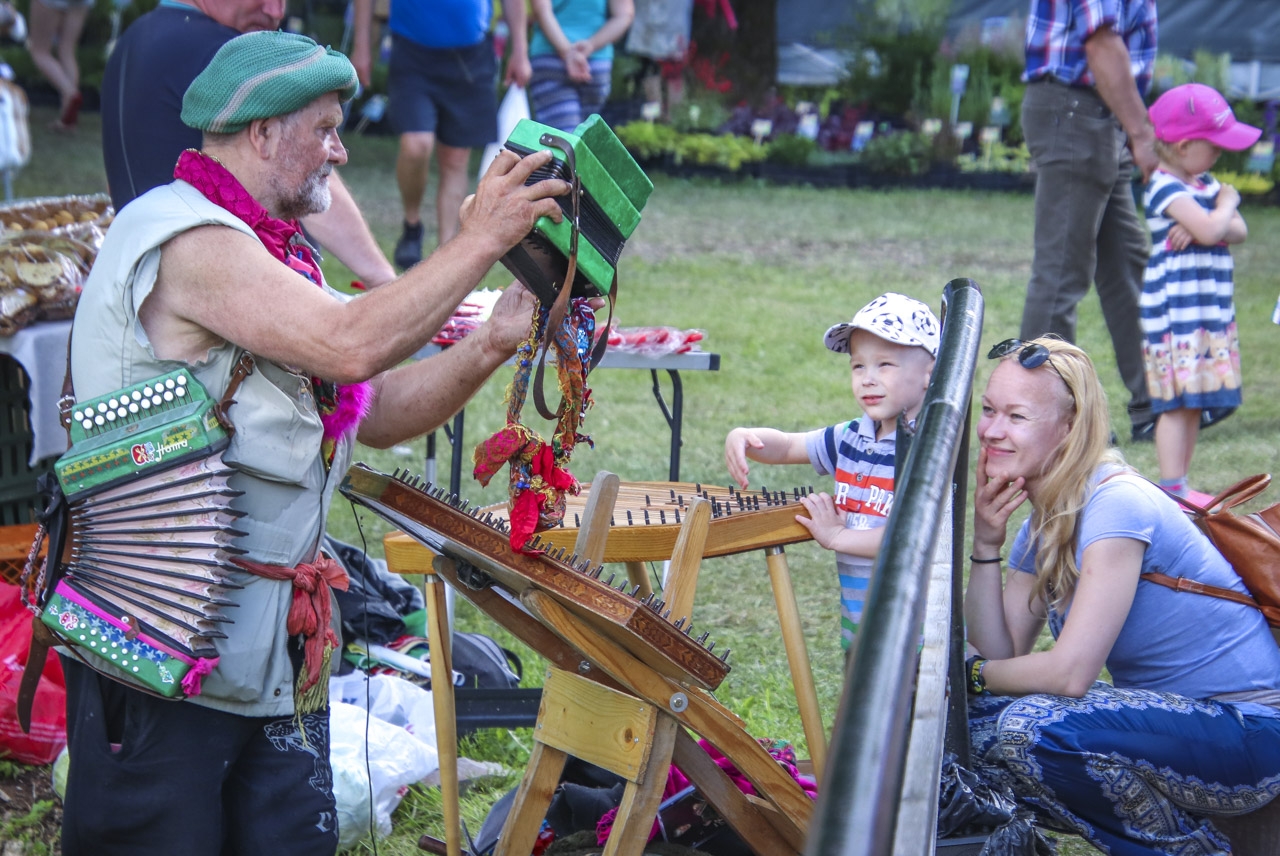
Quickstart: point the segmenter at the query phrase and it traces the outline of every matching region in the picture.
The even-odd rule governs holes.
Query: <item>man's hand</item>
[[[513,281],[503,292],[495,303],[489,319],[473,334],[481,337],[482,348],[488,353],[501,356],[505,360],[529,336],[533,321],[533,313],[537,300],[519,281]]]
[[[547,179],[526,187],[525,183],[534,170],[552,160],[551,151],[542,150],[522,158],[507,149],[499,153],[480,182],[476,192],[465,200],[460,210],[461,230],[497,243],[499,247],[496,255],[500,256],[526,236],[540,217],[547,216],[560,223],[563,213],[554,198],[569,193],[570,185],[560,179]]]
[[[1154,132],[1149,134],[1141,135],[1136,139],[1129,137],[1129,145],[1135,164],[1141,172],[1143,185],[1149,182],[1151,176],[1158,167],[1159,159],[1154,147]]]

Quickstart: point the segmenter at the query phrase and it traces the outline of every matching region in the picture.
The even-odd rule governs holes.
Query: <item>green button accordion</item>
[[[530,120],[520,120],[504,146],[522,157],[544,149],[551,150],[554,159],[531,174],[528,184],[550,178],[566,179],[580,188],[577,201],[577,268],[571,291],[573,297],[610,296],[621,252],[637,225],[654,185],[599,115],[592,115],[570,134]],[[539,219],[531,233],[502,258],[503,264],[546,305],[553,303],[568,274],[568,260],[574,249],[574,199],[572,194],[556,197],[564,215],[560,224],[545,216]]]
[[[232,525],[243,514],[229,505],[241,493],[227,486],[233,471],[221,461],[231,435],[218,415],[220,406],[186,370],[178,370],[91,400],[76,403],[72,409],[71,446],[53,468],[69,506],[69,533],[61,561],[45,582],[40,619],[89,665],[160,695],[175,699],[199,693],[201,677],[213,670],[218,656],[213,640],[226,637],[220,627],[231,620],[222,611],[235,604],[226,595],[237,586],[226,579],[236,568],[231,559],[242,552],[233,543],[242,533]]]

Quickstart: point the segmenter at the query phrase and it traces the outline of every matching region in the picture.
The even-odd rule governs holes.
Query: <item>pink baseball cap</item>
[[[1157,138],[1168,143],[1199,139],[1206,140],[1223,149],[1237,151],[1250,148],[1261,137],[1261,129],[1237,121],[1226,99],[1212,87],[1196,83],[1179,85],[1163,94],[1150,106],[1149,113]]]

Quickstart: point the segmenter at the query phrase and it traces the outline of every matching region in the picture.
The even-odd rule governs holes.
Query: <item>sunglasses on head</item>
[[[1017,359],[1020,365],[1027,369],[1035,369],[1048,362],[1050,367],[1057,371],[1050,359],[1050,353],[1047,347],[1038,343],[1028,343],[1016,338],[1012,338],[1003,341],[993,346],[987,355],[988,359],[997,359],[1005,357],[1017,351]]]

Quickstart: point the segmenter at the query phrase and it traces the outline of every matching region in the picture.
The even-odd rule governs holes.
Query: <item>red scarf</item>
[[[298,223],[273,217],[222,164],[212,157],[196,150],[186,150],[181,154],[174,171],[174,177],[189,183],[209,200],[245,222],[254,232],[271,255],[318,286],[324,284],[320,268],[305,240],[296,240],[302,233]],[[312,381],[324,430],[322,446],[326,467],[332,463],[337,440],[356,429],[372,404],[372,386],[368,383],[340,386],[313,376]]]

